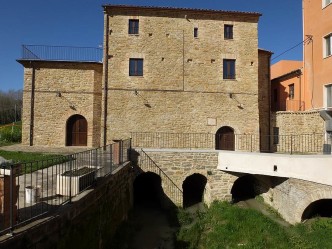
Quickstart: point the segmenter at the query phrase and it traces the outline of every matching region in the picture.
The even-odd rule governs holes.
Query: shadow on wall
[[[168,197],[164,192],[161,182],[161,177],[155,173],[149,172],[144,172],[139,169],[135,169],[140,171],[139,175],[136,178],[133,185],[134,189],[134,205],[148,206],[152,206],[160,208],[165,209],[175,208],[176,206]]]
[[[322,199],[311,203],[303,212],[301,220],[303,221],[311,218],[320,217],[332,217],[332,199]]]
[[[203,201],[203,196],[205,187],[207,182],[207,178],[204,176],[200,174],[195,173],[187,177],[184,181],[182,185],[183,191],[183,207],[186,208],[194,205],[199,203]]]
[[[270,176],[257,175],[245,174],[247,175],[240,176],[234,183],[231,190],[232,198],[232,202],[235,203],[246,200],[254,198],[259,195],[260,195],[269,191],[269,189],[274,188],[280,184],[287,180],[287,178],[283,178]]]

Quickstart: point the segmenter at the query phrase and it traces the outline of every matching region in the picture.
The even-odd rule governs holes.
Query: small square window
[[[194,38],[198,38],[198,28],[194,28]]]
[[[233,25],[224,25],[224,39],[233,39]]]
[[[292,100],[294,99],[294,84],[290,84],[289,87],[289,99]]]
[[[223,62],[223,79],[234,79],[236,78],[235,71],[235,60],[233,59],[224,59]]]
[[[130,19],[129,22],[128,30],[128,34],[139,34],[139,20],[135,19]]]
[[[129,61],[129,76],[143,76],[143,59],[130,58]]]

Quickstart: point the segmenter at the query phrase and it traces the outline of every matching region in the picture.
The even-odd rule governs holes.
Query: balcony
[[[85,47],[58,46],[33,45],[22,45],[22,56],[20,60],[47,61],[85,62],[97,62],[101,63],[103,60],[103,48]]]

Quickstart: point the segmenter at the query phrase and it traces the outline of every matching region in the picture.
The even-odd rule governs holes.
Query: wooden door
[[[215,145],[216,150],[229,150],[234,151],[235,149],[235,136],[234,131],[231,127],[227,127],[227,126],[225,127],[221,127],[217,132],[215,136]]]
[[[79,115],[75,115],[71,117],[70,117],[67,123],[67,141],[66,145],[69,146],[87,146],[87,122],[85,118],[83,116]]]

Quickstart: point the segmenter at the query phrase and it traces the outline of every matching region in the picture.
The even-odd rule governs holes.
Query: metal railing
[[[103,58],[103,48],[85,47],[81,47],[59,46],[33,45],[22,45],[22,58],[20,59],[27,60],[35,60],[58,61],[68,61],[91,62],[102,62]]]
[[[0,173],[0,235],[12,232],[14,228],[23,225],[53,210],[56,210],[59,206],[72,201],[71,199],[96,183],[97,179],[107,176],[119,167],[125,162],[129,161],[131,146],[131,140],[127,139],[107,146],[53,159],[28,163],[12,164],[1,166]]]
[[[163,190],[167,196],[171,199],[174,204],[178,206],[182,206],[183,194],[182,190],[178,187],[166,173],[149,157],[143,149],[141,149],[139,158],[138,165],[142,170],[146,172],[148,171],[156,174],[160,176],[162,183]]]
[[[326,152],[326,148],[330,146],[331,148],[331,139],[327,138],[325,134],[308,134],[286,135],[270,135],[262,136],[255,134],[233,134],[229,135],[205,133],[165,133],[133,132],[131,134],[133,147],[146,148],[162,148],[185,149],[206,149],[229,150],[252,152],[268,152],[272,153],[301,154],[321,154]]]

